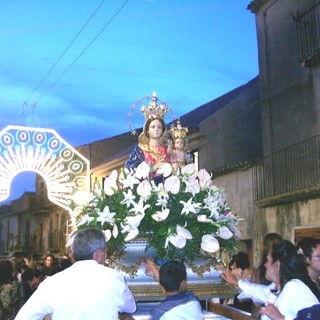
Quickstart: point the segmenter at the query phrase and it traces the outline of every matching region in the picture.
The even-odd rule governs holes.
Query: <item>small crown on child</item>
[[[157,104],[157,101],[158,99],[155,92],[153,92],[152,97],[152,99],[149,105],[147,106],[142,106],[141,111],[144,114],[145,120],[152,119],[163,119],[165,115],[169,110],[164,102],[161,103],[159,107]]]
[[[188,129],[187,127],[182,127],[180,120],[176,120],[178,121],[174,124],[171,124],[170,131],[174,139],[181,138],[185,139],[187,135]]]

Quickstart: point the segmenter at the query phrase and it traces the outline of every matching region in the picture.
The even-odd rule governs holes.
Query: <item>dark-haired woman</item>
[[[315,284],[308,275],[306,265],[302,257],[298,254],[295,246],[289,241],[284,240],[273,247],[269,253],[265,264],[266,270],[266,278],[273,283],[268,286],[248,282],[240,280],[237,282],[233,276],[224,271],[222,277],[229,283],[238,286],[242,291],[243,297],[250,298],[258,302],[265,303],[265,306],[260,309],[261,319],[295,319],[299,310],[309,307],[319,303],[319,292]],[[275,318],[273,312],[276,306],[282,318]]]
[[[21,283],[23,291],[23,303],[25,303],[30,297],[39,285],[42,279],[42,274],[40,270],[31,268],[28,268],[23,272],[21,277],[22,279]]]
[[[8,260],[0,260],[0,320],[13,320],[21,307],[23,302],[23,296],[22,289],[20,284],[14,280],[14,271],[12,263]]]

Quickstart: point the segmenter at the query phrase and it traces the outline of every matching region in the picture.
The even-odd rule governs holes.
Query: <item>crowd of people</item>
[[[238,300],[249,299],[259,306],[258,312],[261,320],[272,319],[272,320],[299,319],[320,319],[320,307],[319,303],[320,299],[319,283],[320,271],[320,239],[312,238],[303,238],[296,246],[288,240],[282,240],[280,236],[275,234],[269,234],[265,236],[264,246],[271,246],[265,252],[264,249],[261,263],[252,282],[247,279],[236,277],[232,270],[223,270],[222,277],[229,284],[239,289]]]
[[[59,260],[51,255],[45,257],[43,267],[32,261],[21,261],[15,264],[6,259],[0,260],[0,320],[84,319],[134,319],[134,313],[137,309],[135,299],[122,275],[115,270],[105,266],[106,256],[106,240],[103,232],[96,229],[83,229],[72,234],[71,249],[71,257],[65,256]],[[230,259],[228,269],[222,270],[221,277],[229,284],[240,289],[229,305],[250,312],[254,319],[291,320],[319,319],[320,311],[320,292],[319,288],[320,268],[320,239],[312,238],[303,238],[295,245],[276,234],[267,234],[264,239],[260,266],[255,270],[251,267],[246,253],[240,251]],[[170,260],[159,266],[153,260],[147,260],[145,273],[156,280],[162,288],[166,298],[151,311],[151,320],[180,319],[203,319],[203,311],[199,299],[191,292],[187,292],[187,272],[183,261]]]
[[[14,319],[18,312],[36,290],[40,284],[45,278],[65,269],[66,267],[71,265],[71,260],[67,256],[61,259],[57,259],[52,255],[47,255],[44,260],[44,264],[37,263],[31,259],[24,258],[10,259],[0,259],[0,320],[9,320]],[[62,262],[63,259],[65,262],[67,257],[68,263]]]

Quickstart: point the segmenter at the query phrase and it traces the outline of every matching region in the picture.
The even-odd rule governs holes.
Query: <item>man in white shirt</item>
[[[134,298],[123,277],[116,271],[110,268],[104,266],[106,255],[106,242],[105,237],[102,231],[94,229],[85,229],[76,232],[73,238],[71,249],[74,262],[72,266],[44,280],[27,302],[21,309],[14,320],[42,320],[46,315],[50,315],[52,320],[62,320],[66,319],[71,320],[86,320],[91,319],[98,320],[100,319],[117,320],[120,313],[133,313],[136,309],[136,304]]]

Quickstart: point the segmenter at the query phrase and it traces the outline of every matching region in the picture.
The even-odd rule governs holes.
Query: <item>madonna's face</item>
[[[159,139],[162,135],[164,131],[163,129],[163,125],[161,121],[157,119],[155,119],[150,122],[147,132],[147,136],[152,139]]]

